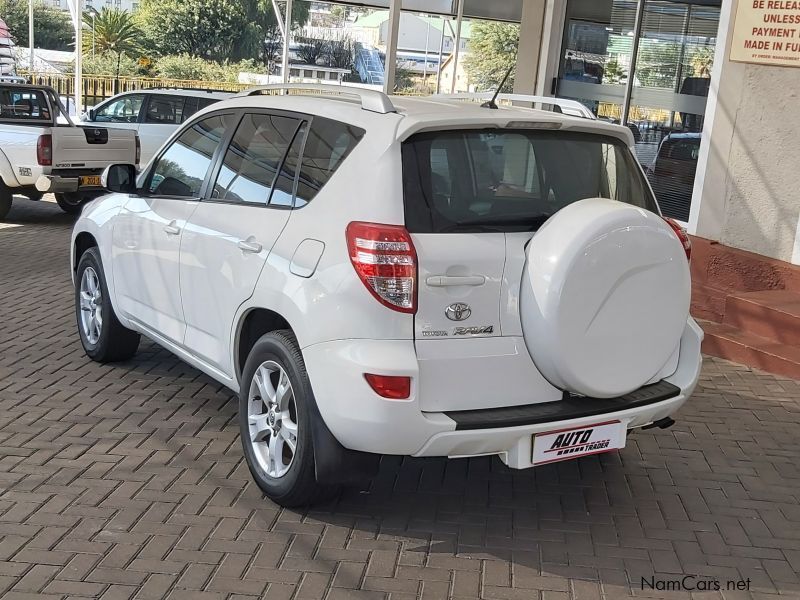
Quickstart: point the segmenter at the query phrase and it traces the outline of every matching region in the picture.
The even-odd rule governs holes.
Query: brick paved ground
[[[671,430],[633,433],[624,452],[520,472],[507,471],[497,460],[387,460],[369,489],[348,491],[329,504],[307,512],[282,510],[263,499],[251,482],[240,454],[232,395],[205,376],[147,342],[132,362],[100,367],[83,357],[74,327],[67,255],[70,220],[52,204],[20,201],[0,231],[0,594],[4,598],[239,598],[354,599],[475,598],[565,600],[664,595],[641,588],[641,576],[669,581],[690,574],[726,580],[750,579],[751,592],[693,594],[691,598],[800,598],[800,447],[800,384],[718,360],[707,360],[700,389]],[[690,598],[686,592],[666,594],[673,598]]]

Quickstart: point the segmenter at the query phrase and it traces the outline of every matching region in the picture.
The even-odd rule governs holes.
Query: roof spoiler
[[[309,95],[340,95],[356,97],[360,99],[362,109],[382,114],[396,112],[396,109],[388,96],[380,91],[348,86],[317,84],[270,84],[253,87],[236,94],[236,97],[243,97],[259,95],[273,95],[280,92]]]

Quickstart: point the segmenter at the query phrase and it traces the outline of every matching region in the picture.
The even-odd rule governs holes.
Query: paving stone
[[[689,593],[642,589],[641,577],[668,580],[690,575],[728,580],[750,579],[750,591],[695,592],[691,598],[800,598],[800,382],[765,374],[719,359],[706,358],[695,397],[680,410],[672,429],[633,432],[624,451],[526,471],[511,471],[494,458],[457,460],[386,457],[376,478],[362,489],[348,489],[322,507],[287,511],[268,502],[250,479],[239,448],[235,397],[217,383],[144,339],[135,358],[115,365],[97,365],[83,356],[75,329],[68,249],[72,220],[49,201],[34,203],[20,200],[0,228],[0,588],[1,598],[208,599],[436,599],[613,600],[626,597],[689,598]]]

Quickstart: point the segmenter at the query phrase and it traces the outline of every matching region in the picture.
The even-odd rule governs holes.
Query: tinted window
[[[182,123],[184,119],[183,109],[185,98],[178,96],[162,96],[152,95],[149,100],[144,121],[145,123],[174,125]]]
[[[217,115],[200,121],[192,125],[180,135],[156,162],[149,186],[150,192],[159,195],[186,197],[198,197],[212,158],[227,127],[231,126],[231,115]]]
[[[2,118],[15,120],[52,120],[50,112],[44,93],[37,90],[32,90],[8,88],[0,89],[0,115]]]
[[[657,212],[656,204],[630,152],[623,142],[611,137],[576,133],[530,130],[498,131],[447,131],[418,134],[403,144],[403,169],[406,224],[412,232],[483,231],[486,227],[509,231],[533,229],[564,206],[585,198],[600,197],[618,200]]]
[[[662,156],[675,160],[688,161],[697,161],[699,154],[699,140],[682,140],[679,139],[665,144],[666,148],[662,151]]]
[[[314,117],[304,148],[300,176],[297,188],[296,206],[302,206],[312,200],[319,191],[328,181],[356,145],[363,138],[364,133],[362,129],[320,117]]]
[[[258,114],[248,114],[243,117],[227,151],[214,188],[213,197],[224,200],[253,203],[267,204],[278,170],[301,122],[293,118],[274,115]]]
[[[305,121],[297,131],[281,168],[280,173],[274,186],[270,200],[270,205],[285,206],[292,206],[295,182],[302,143],[304,138],[306,126]]]
[[[140,94],[129,94],[112,101],[96,110],[94,120],[96,122],[111,122],[134,123],[138,122],[141,108],[144,100],[144,96]]]

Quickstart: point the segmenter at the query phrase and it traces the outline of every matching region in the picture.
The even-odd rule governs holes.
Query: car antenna
[[[496,100],[499,94],[517,63],[513,62],[506,73],[491,99],[485,102],[480,105],[482,108],[497,109],[500,107],[496,104]]]

